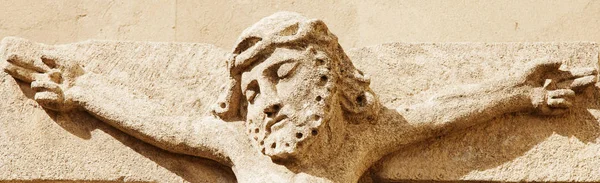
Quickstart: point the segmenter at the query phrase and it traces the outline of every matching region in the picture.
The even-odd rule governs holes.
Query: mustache
[[[271,129],[273,125],[274,125],[284,120],[284,119],[288,119],[288,116],[286,115],[280,115],[282,114],[278,115],[273,118],[266,119],[265,130],[269,133],[270,133],[272,129]]]

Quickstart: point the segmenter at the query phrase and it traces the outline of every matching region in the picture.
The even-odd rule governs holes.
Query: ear
[[[232,121],[241,119],[239,108],[240,105],[241,91],[239,80],[236,80],[236,78],[229,77],[228,81],[226,83],[223,88],[223,93],[219,97],[216,103],[213,107],[212,113],[220,118],[225,121]]]
[[[355,93],[343,93],[340,101],[345,118],[349,123],[356,124],[363,122],[373,123],[377,121],[377,118],[379,114],[380,105],[378,100],[372,91],[368,90],[366,91],[362,91]]]
[[[378,99],[374,92],[369,88],[370,80],[368,76],[366,76],[360,71],[349,64],[344,65],[348,71],[342,74],[342,80],[343,84],[341,86],[341,103],[347,122],[354,123],[367,122],[372,123],[376,122],[380,109],[380,104]]]

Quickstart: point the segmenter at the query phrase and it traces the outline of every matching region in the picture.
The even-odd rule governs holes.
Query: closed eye
[[[291,75],[297,66],[298,64],[298,62],[289,62],[281,64],[277,70],[277,76],[280,80],[281,79],[285,78]]]
[[[287,78],[293,75],[294,72],[298,65],[298,64],[299,63],[294,60],[286,60],[288,61],[283,61],[272,65],[270,66],[266,69],[265,70],[263,74],[264,75],[270,79],[273,83],[277,83],[282,79]]]

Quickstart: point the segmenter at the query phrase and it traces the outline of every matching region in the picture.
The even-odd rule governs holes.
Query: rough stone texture
[[[590,101],[589,112],[581,111],[564,119],[540,119],[524,116],[507,116],[497,120],[430,141],[408,147],[386,158],[374,168],[375,175],[384,180],[404,180],[408,179],[427,180],[433,179],[450,180],[517,180],[598,181],[598,157],[598,101]],[[45,112],[31,99],[32,92],[28,90],[26,85],[15,85],[15,81],[2,72],[3,83],[2,122],[1,138],[2,156],[1,176],[3,180],[109,180],[177,182],[183,180],[194,182],[221,180],[232,181],[233,175],[222,169],[215,169],[215,162],[169,153],[139,141],[90,117],[78,121],[84,124],[75,125],[68,121],[52,121],[54,114]],[[405,96],[419,94],[421,90],[438,88],[449,82],[466,83],[483,79],[487,76],[517,68],[524,63],[520,60],[556,53],[566,58],[575,58],[567,62],[568,66],[593,66],[597,61],[598,45],[585,43],[491,44],[404,44],[394,43],[348,51],[355,64],[373,77],[372,86],[386,106],[396,106],[407,100]],[[191,98],[178,104],[182,111],[186,106],[205,114],[209,110],[201,104],[212,102],[219,91],[199,84],[216,84],[216,82],[198,82],[197,78],[184,76],[197,76],[210,70],[198,69],[200,64],[220,61],[223,52],[201,44],[180,44],[91,41],[77,44],[78,49],[90,58],[86,61],[87,68],[110,76],[110,68],[115,68],[112,73],[117,76],[125,72],[134,77],[119,77],[127,85],[150,85],[143,80],[145,73],[136,71],[147,69],[152,65],[164,65],[163,59],[169,60],[172,65],[187,63],[198,67],[186,67],[190,74],[161,75],[175,78],[180,77],[188,79],[157,83],[186,86],[188,96],[201,91],[205,97]],[[160,56],[156,54],[169,51],[177,54],[181,49],[193,54],[184,54],[178,57]],[[147,86],[139,88],[160,93],[153,96],[165,96],[160,88]],[[441,77],[407,77],[414,74],[427,76],[431,74]],[[429,70],[413,70],[420,68],[440,68],[441,65],[446,68]],[[468,65],[469,70],[455,69],[462,65]],[[394,80],[381,78],[395,78],[400,84],[388,84]],[[140,50],[137,54],[129,53],[136,48]],[[202,59],[211,54],[215,59]],[[577,118],[577,114],[585,114],[583,119]],[[176,95],[172,95],[164,98],[175,99]],[[214,80],[225,74],[219,73]]]
[[[206,182],[234,182],[235,178],[229,169],[212,161],[194,157],[170,153],[138,140],[111,127],[84,113],[77,113],[66,116],[42,109],[33,99],[34,93],[27,84],[18,83],[5,73],[1,73],[3,101],[0,105],[2,119],[0,125],[0,176],[2,180],[88,180],[111,181]],[[206,66],[219,67],[215,62],[222,59],[224,52],[210,45],[198,44],[175,44],[153,43],[144,44],[129,42],[91,41],[70,46],[57,47],[74,58],[84,58],[80,62],[92,71],[114,79],[114,85],[125,85],[136,88],[140,92],[177,104],[171,111],[178,113],[203,115],[203,111],[208,111],[205,103],[211,103],[212,98],[203,96],[217,95],[216,86],[224,73]],[[3,39],[3,45],[12,44],[11,50],[35,54],[42,46],[16,39]],[[166,90],[171,87],[178,90]],[[209,74],[214,71],[220,74]],[[152,76],[152,82],[147,81]]]
[[[589,43],[553,44],[391,44],[355,50],[349,53],[357,66],[373,78],[372,88],[379,100],[369,92],[368,78],[349,64],[325,26],[319,20],[306,20],[291,14],[291,22],[280,23],[288,14],[275,15],[274,23],[258,24],[243,33],[231,56],[213,46],[194,44],[111,42],[96,41],[53,47],[10,38],[3,41],[3,57],[12,63],[4,66],[13,76],[38,87],[42,79],[17,72],[13,64],[30,67],[37,65],[58,66],[65,98],[72,95],[74,102],[90,113],[127,133],[166,150],[209,158],[234,167],[238,181],[272,181],[313,180],[343,182],[357,181],[364,171],[382,156],[400,148],[399,152],[386,158],[371,170],[376,180],[490,180],[511,181],[518,180],[593,181],[599,179],[589,174],[577,174],[577,170],[595,172],[598,158],[593,152],[598,139],[597,88],[583,88],[596,81],[595,70],[577,68],[595,67],[598,61],[598,47]],[[332,80],[331,94],[320,95],[315,101],[325,101],[325,114],[317,113],[328,126],[328,130],[315,123],[314,130],[311,149],[297,147],[292,143],[290,149],[272,146],[260,155],[260,146],[235,145],[247,141],[240,138],[252,122],[226,122],[210,119],[196,129],[199,135],[187,135],[173,130],[190,129],[171,117],[173,123],[165,126],[156,118],[144,118],[148,115],[186,116],[196,118],[207,115],[209,105],[215,103],[216,95],[231,92],[217,107],[229,109],[215,112],[225,121],[237,117],[228,111],[231,106],[239,106],[237,96],[243,94],[248,102],[248,120],[256,107],[266,104],[265,115],[305,101],[314,101],[314,96],[299,98],[309,88],[320,94],[319,86],[331,86],[326,82],[314,86],[307,82],[322,68],[309,66],[314,62],[327,67],[324,81]],[[293,49],[299,46],[303,56],[312,56],[298,62],[300,66],[282,66],[272,72],[282,81],[275,84],[281,91],[293,91],[290,96],[270,93],[259,76],[262,97],[255,100],[248,92],[241,94],[236,89],[240,68],[257,65],[248,75],[242,75],[241,83],[255,71],[264,73],[262,63],[254,64],[243,61],[256,50],[269,50],[273,44],[277,49],[271,53],[257,52],[258,56],[282,60],[295,59]],[[90,129],[113,129],[73,124],[80,122],[96,121],[96,125],[102,125],[85,113],[68,112],[72,104],[44,94],[38,90],[34,97],[47,111],[40,117],[51,116],[45,124],[63,128],[79,138],[92,140],[95,134]],[[183,155],[164,160],[148,158],[187,181],[223,181],[232,175],[226,172],[205,170],[212,162],[183,166],[181,162],[200,160]],[[132,172],[108,172],[101,180],[107,180],[181,181],[167,172],[152,174],[136,167]],[[3,81],[13,96],[20,96],[16,102],[7,102],[16,116],[24,114],[22,105],[30,102],[34,92],[5,75]],[[6,167],[9,176],[19,173],[30,179],[93,180],[97,179],[63,172],[41,171],[43,175],[28,176],[31,172],[20,172],[10,158]],[[140,143],[151,150],[136,150],[136,140],[119,132],[102,131],[114,138],[138,153],[159,152],[171,154]],[[573,160],[573,156],[586,161],[572,161],[572,171],[555,171],[543,163]],[[290,84],[301,84],[296,91],[280,87],[289,72],[298,72]],[[562,156],[554,151],[565,147],[578,149],[581,154],[566,153]],[[274,130],[274,137],[280,143],[290,131]],[[54,70],[42,68],[43,76],[55,81]],[[265,102],[281,96],[281,108]],[[523,165],[532,166],[550,171],[523,171]],[[584,142],[578,147],[573,147],[571,141],[561,141],[563,136],[574,136],[566,140]],[[217,86],[233,81],[232,89],[223,91]],[[510,134],[518,129],[528,130],[525,137]],[[301,122],[289,116],[291,121],[282,121],[280,126]],[[562,61],[567,72],[559,71],[555,61]],[[200,177],[185,177],[197,171],[208,174]],[[80,147],[58,149],[65,152],[80,151]],[[565,115],[566,100],[575,103]],[[136,177],[138,171],[158,178]],[[79,73],[73,62],[86,69],[85,74]],[[366,87],[346,80],[353,79],[367,83]],[[29,155],[40,159],[60,155]],[[548,87],[542,87],[544,79],[553,79]],[[574,90],[579,95],[572,99],[566,95]],[[88,156],[79,153],[72,156],[88,160]],[[73,167],[65,163],[66,172],[74,172]],[[564,127],[566,122],[579,124],[574,127]],[[16,144],[12,141],[8,141],[7,150]],[[85,162],[78,165],[90,166],[96,163]],[[192,145],[187,139],[201,140]],[[318,141],[328,137],[330,144]],[[557,115],[549,118],[538,114]],[[411,144],[428,138],[427,142]],[[380,100],[384,108],[378,111]],[[119,135],[130,139],[119,140]],[[26,144],[35,144],[26,138]],[[565,178],[565,172],[574,176]],[[56,165],[53,158],[48,164]],[[168,107],[159,111],[154,108]],[[46,90],[52,85],[43,85]],[[503,143],[488,143],[495,140]],[[15,125],[9,121],[6,126]],[[341,135],[344,141],[337,141]]]
[[[348,0],[344,1],[324,0],[317,2],[308,1],[254,0],[191,0],[135,2],[116,0],[0,0],[0,37],[17,36],[48,44],[68,43],[93,39],[149,41],[171,41],[213,44],[226,49],[231,48],[241,31],[263,17],[282,10],[299,12],[307,16],[324,20],[339,37],[343,48],[356,48],[390,42],[490,42],[587,41],[600,42],[600,2],[596,0],[531,0],[527,1],[509,0],[490,2],[486,0],[444,1],[438,0],[425,2],[418,0],[384,0],[376,1]]]
[[[409,146],[383,159],[374,169],[374,173],[383,180],[458,180],[533,181],[572,181],[593,182],[600,181],[600,154],[600,109],[598,90],[589,90],[586,98],[578,98],[576,107],[567,116],[554,118],[543,118],[526,115],[506,115],[481,125]],[[414,44],[392,43],[348,51],[356,66],[372,76],[372,87],[386,106],[398,106],[404,103],[415,103],[409,99],[415,95],[430,95],[446,85],[472,83],[480,82],[492,77],[517,70],[530,60],[551,55],[560,60],[565,60],[564,68],[589,67],[598,67],[598,45],[593,43],[519,43],[497,44],[458,43],[448,44]]]

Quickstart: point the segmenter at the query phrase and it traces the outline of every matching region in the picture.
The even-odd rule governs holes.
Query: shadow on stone
[[[103,123],[86,112],[77,111],[68,113],[59,113],[49,110],[45,110],[53,121],[71,134],[83,139],[88,140],[92,138],[91,131],[96,130],[101,130],[110,135],[123,144],[129,147],[133,150],[172,172],[189,182],[210,182],[215,180],[207,178],[209,173],[203,173],[209,168],[218,171],[220,175],[216,176],[224,179],[217,180],[220,182],[236,182],[234,174],[231,169],[215,161],[203,158],[186,155],[172,153],[161,149],[141,141],[131,136],[126,134],[115,128]],[[34,96],[35,92],[25,83],[17,81],[20,88],[27,98],[34,100]],[[97,181],[79,180],[75,181],[59,180],[34,180],[22,182],[90,182],[94,183],[115,182],[124,182],[122,181]]]
[[[575,105],[567,115],[549,117],[524,114],[511,114],[496,118],[491,121],[443,136],[432,138],[423,142],[409,145],[396,152],[386,156],[376,164],[364,176],[371,174],[375,182],[424,182],[409,180],[398,180],[393,177],[408,177],[419,175],[415,180],[458,180],[463,179],[472,172],[483,171],[499,167],[525,155],[539,144],[550,138],[563,137],[568,137],[570,142],[593,143],[600,137],[600,127],[598,123],[598,116],[594,116],[590,111],[595,110],[600,110],[600,93],[598,88],[590,87],[574,100]],[[561,149],[555,149],[559,154]]]

